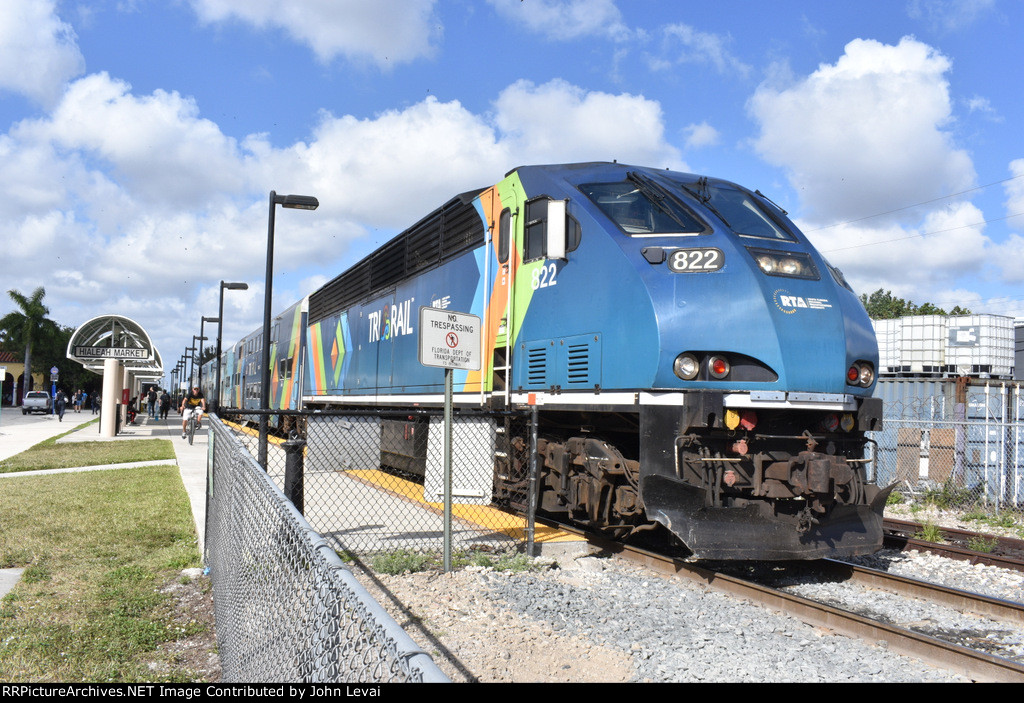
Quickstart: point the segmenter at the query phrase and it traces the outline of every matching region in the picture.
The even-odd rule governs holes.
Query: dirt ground
[[[182,577],[164,586],[162,592],[172,596],[170,617],[175,626],[186,636],[161,646],[156,657],[151,657],[147,664],[154,674],[178,682],[196,682],[215,683],[221,680],[221,668],[217,649],[212,588],[209,576],[201,576],[201,570],[191,569],[183,573]]]
[[[434,571],[394,576],[356,573],[361,582],[453,682],[624,682],[630,680],[634,669],[627,655],[572,636],[566,636],[501,609],[487,599],[474,567],[446,574]],[[165,645],[148,664],[154,673],[177,681],[220,682],[221,672],[215,636],[212,590],[209,578],[204,576],[169,583],[163,591],[174,596],[174,620],[184,632],[200,629],[198,633]]]
[[[447,573],[432,571],[397,576],[375,575],[369,581],[361,576],[363,583],[404,629],[434,660],[440,669],[454,682],[627,682],[635,671],[627,654],[597,645],[577,637],[563,635],[545,626],[500,609],[488,599],[473,566],[463,570]]]

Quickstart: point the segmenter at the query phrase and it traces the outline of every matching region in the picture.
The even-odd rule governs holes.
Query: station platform
[[[381,538],[380,529],[391,530],[384,542],[417,534],[425,540],[436,540],[435,527],[442,505],[422,501],[422,486],[411,485],[397,490],[393,483],[385,489],[376,470],[306,475],[308,495],[319,494],[328,498],[319,510],[306,512],[313,528],[343,548],[358,550]],[[166,420],[153,420],[143,413],[138,416],[136,424],[125,426],[116,438],[104,438],[99,435],[98,422],[81,427],[56,441],[63,443],[164,438],[172,442],[175,460],[77,467],[0,474],[0,480],[46,474],[133,468],[149,465],[177,464],[192,510],[201,554],[205,544],[206,486],[207,479],[208,427],[206,420],[190,446],[181,436],[181,417],[174,410]],[[0,412],[0,461],[21,452],[41,442],[66,432],[97,417],[85,411],[66,413],[62,422],[54,415],[22,415],[19,408],[4,408]],[[497,541],[522,541],[525,523],[509,527],[508,514],[474,505],[471,517],[463,508],[456,510],[455,521],[456,543],[460,534],[465,536],[464,543],[480,544],[480,529],[490,530],[490,539]],[[537,525],[535,555],[556,559],[573,558],[588,551],[586,543],[577,536]],[[356,484],[373,492],[380,516],[374,517],[350,509],[353,500],[365,500],[353,488]],[[0,570],[0,598],[16,583],[20,570]],[[410,505],[433,521],[426,531],[409,510]],[[272,469],[270,474],[280,488],[283,483],[283,464],[279,475]],[[248,443],[255,444],[255,431],[241,430],[236,435],[248,436]],[[395,522],[394,516],[410,514],[409,523]],[[280,452],[278,439],[272,438],[271,452]],[[487,526],[490,511],[495,523]],[[379,494],[389,494],[382,500]]]
[[[334,465],[321,454],[315,462],[307,456],[303,481],[305,499],[303,515],[312,528],[340,552],[363,554],[392,549],[435,550],[442,544],[444,504],[424,499],[424,484],[380,469],[376,462],[363,455],[372,466],[350,466],[348,461],[340,460]],[[469,503],[456,499],[452,506],[452,544],[455,549],[505,551],[526,543],[526,519],[475,500]],[[534,529],[534,555],[557,559],[564,555],[578,554],[585,546],[585,541],[577,535],[539,524]],[[268,452],[268,475],[283,492],[285,459],[280,440],[271,436]],[[258,432],[253,428],[225,422],[239,440],[254,456],[257,452]]]

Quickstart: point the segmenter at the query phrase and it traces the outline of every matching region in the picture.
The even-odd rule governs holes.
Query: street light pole
[[[215,379],[215,401],[217,412],[220,411],[219,404],[221,401],[221,368],[222,348],[223,316],[224,293],[225,289],[232,290],[248,290],[248,283],[240,282],[226,282],[222,280],[220,284],[219,309],[218,317],[221,321],[218,327],[217,344],[217,361]]]
[[[206,340],[207,339],[204,335],[204,324],[207,322],[216,323],[220,324],[220,318],[207,317],[203,316],[201,319],[201,326],[200,339]],[[200,360],[197,385],[202,389],[202,352],[200,352]],[[219,365],[219,355],[218,353],[217,362]],[[199,348],[203,348],[201,344]]]
[[[193,342],[191,359],[190,380],[190,384],[198,386],[198,377],[196,369],[198,365],[197,360],[197,351],[199,359],[201,359],[202,351],[202,342],[207,340],[204,336],[200,335],[199,336],[193,335]],[[198,346],[195,345],[198,341]]]
[[[190,363],[194,361],[195,343],[195,337],[193,334],[193,346],[184,348],[186,353],[183,356],[185,366],[188,370],[188,385],[191,389],[193,365]]]
[[[274,237],[276,205],[292,209],[314,210],[320,205],[316,197],[299,195],[279,195],[274,191],[270,191],[269,204],[267,258],[265,281],[265,297],[262,341],[261,408],[264,412],[260,416],[260,437],[258,455],[258,462],[267,471],[267,450],[268,418],[265,412],[270,410],[270,341]]]
[[[182,355],[177,362],[178,378],[178,385],[174,390],[173,396],[176,404],[178,403],[179,399],[181,381],[184,380],[187,363],[185,360],[185,355]]]

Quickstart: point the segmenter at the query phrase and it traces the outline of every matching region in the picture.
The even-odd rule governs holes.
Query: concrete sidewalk
[[[19,408],[5,407],[0,412],[0,460],[16,455],[45,440],[72,429],[82,423],[100,417],[85,413],[65,413],[64,420],[60,421],[56,415],[41,415],[35,414],[23,415]],[[93,435],[98,434],[98,428],[92,427]]]
[[[173,409],[167,420],[152,420],[143,413],[137,417],[136,424],[123,427],[121,433],[114,439],[100,437],[97,424],[84,427],[56,441],[60,443],[144,439],[171,439],[176,460],[95,466],[0,474],[0,480],[7,478],[23,478],[38,475],[79,471],[103,470],[175,463],[178,467],[191,507],[197,533],[200,553],[204,551],[208,438],[208,424],[204,417],[202,429],[195,434],[193,446],[181,437],[181,416]],[[0,460],[13,456],[39,443],[98,417],[86,412],[66,412],[62,422],[55,416],[29,415],[23,416],[18,408],[4,407],[0,413]],[[0,598],[16,583],[20,574],[4,573],[18,570],[0,570]]]

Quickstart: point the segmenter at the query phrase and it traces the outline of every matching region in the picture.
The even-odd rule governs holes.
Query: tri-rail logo
[[[381,310],[368,313],[369,323],[369,342],[374,343],[382,340],[389,340],[393,337],[408,335],[414,333],[411,305],[415,298],[411,298],[393,305],[385,304]]]
[[[790,295],[785,289],[778,289],[774,291],[773,298],[776,307],[786,314],[793,314],[802,309],[806,309],[819,310],[831,308],[832,304],[827,299],[817,298],[808,298]]]

